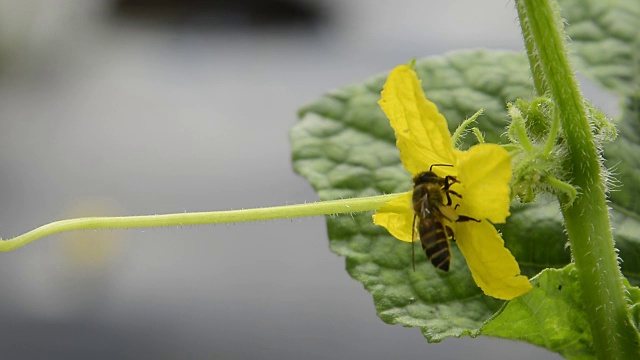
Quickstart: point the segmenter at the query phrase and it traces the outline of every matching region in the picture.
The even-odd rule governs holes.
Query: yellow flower
[[[466,260],[474,280],[486,295],[501,299],[510,300],[529,291],[531,286],[527,278],[520,274],[519,266],[512,254],[504,246],[504,242],[492,223],[504,223],[509,215],[511,167],[508,152],[496,144],[478,144],[465,151],[454,149],[444,115],[440,114],[435,104],[426,99],[417,75],[410,66],[404,65],[395,68],[390,74],[385,84],[379,104],[389,119],[395,133],[402,163],[413,177],[430,169],[432,164],[447,164],[452,166],[433,166],[433,171],[441,177],[455,176],[458,181],[450,188],[462,197],[452,196],[453,204],[444,210],[480,220],[460,222],[443,220],[453,231],[458,246]],[[409,242],[413,241],[412,236],[414,213],[412,205],[412,191],[401,195],[382,206],[373,217],[375,224],[383,226],[397,239]]]

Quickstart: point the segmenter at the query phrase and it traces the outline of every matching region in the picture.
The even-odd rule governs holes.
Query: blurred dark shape
[[[2,359],[91,359],[95,360],[110,359],[158,359],[177,358],[176,350],[176,344],[172,342],[173,336],[167,331],[163,331],[162,324],[142,324],[137,328],[129,326],[115,326],[103,323],[62,320],[55,320],[33,319],[9,315],[3,316],[2,343]]]
[[[114,0],[111,10],[112,15],[117,19],[143,22],[151,25],[164,26],[179,26],[183,25],[217,29],[224,28],[246,28],[315,27],[323,23],[325,17],[323,10],[317,2],[294,0]]]

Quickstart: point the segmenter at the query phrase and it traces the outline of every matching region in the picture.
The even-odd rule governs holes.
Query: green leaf
[[[394,239],[383,229],[372,224],[370,213],[327,217],[331,250],[346,258],[348,272],[372,293],[378,315],[387,323],[420,327],[428,341],[437,342],[448,336],[478,335],[484,322],[491,318],[504,303],[483,295],[472,280],[463,258],[454,246],[452,268],[448,274],[435,270],[426,259],[420,248],[416,248],[416,272],[411,269],[411,245]],[[405,191],[411,187],[410,176],[401,165],[393,131],[377,103],[386,75],[379,75],[363,83],[336,90],[300,110],[300,120],[291,130],[294,169],[313,185],[322,200],[364,196]],[[448,120],[452,131],[466,118],[482,107],[486,113],[477,121],[488,142],[501,142],[507,120],[505,104],[518,98],[530,98],[533,93],[527,61],[524,55],[502,52],[468,51],[425,59],[415,66],[428,98],[435,102]],[[544,198],[537,203],[512,208],[512,217],[500,227],[507,246],[519,262],[524,274],[533,276],[547,267],[561,268],[571,261],[559,208],[552,198]],[[631,195],[627,189],[628,181],[635,181],[628,189],[633,189],[640,184],[636,169],[637,137],[630,141],[622,137],[615,171],[632,174],[618,185],[621,191],[612,193],[613,223],[624,271],[633,285],[640,283],[640,226],[637,197],[640,190]],[[578,351],[568,346],[563,352]]]
[[[634,106],[628,106],[625,110],[618,131],[620,136],[615,141],[606,145],[604,155],[606,159],[606,166],[611,169],[609,176],[609,183],[611,190],[610,196],[613,219],[612,223],[614,231],[614,235],[622,262],[621,267],[623,272],[631,283],[635,285],[640,285],[640,157],[640,133],[638,127],[640,123],[639,109],[640,101],[636,100]]]
[[[482,327],[481,334],[485,335],[525,341],[554,351],[569,359],[596,359],[595,352],[591,345],[592,337],[586,314],[583,310],[578,281],[574,265],[570,264],[561,269],[546,269],[532,280],[533,290],[523,296],[511,301],[493,318]],[[626,288],[630,296],[629,305],[633,310],[636,326],[638,322],[638,311],[640,307],[640,289],[630,286],[627,281]]]
[[[576,273],[573,265],[568,265],[562,269],[549,269],[545,270],[532,280],[533,290],[523,296],[509,302],[501,312],[485,324],[481,331],[483,335],[522,340],[557,352],[569,359],[595,359],[595,353],[591,346],[592,341],[590,328],[580,300],[580,290]]]
[[[640,2],[636,0],[622,1],[580,0],[559,0],[563,16],[569,24],[566,30],[572,42],[571,48],[577,68],[586,75],[611,91],[626,96],[638,95],[640,88]]]
[[[336,216],[327,218],[331,250],[347,258],[347,268],[352,277],[362,282],[373,295],[378,315],[387,323],[421,327],[428,341],[439,341],[448,336],[476,335],[483,323],[501,307],[502,302],[485,296],[474,283],[464,260],[458,250],[454,248],[451,270],[447,273],[436,270],[428,261],[420,248],[416,249],[416,272],[411,267],[411,245],[394,239],[383,228],[372,225],[371,214],[354,214],[354,216]],[[295,170],[307,178],[323,200],[405,191],[411,187],[410,176],[400,163],[394,135],[388,121],[377,104],[386,75],[380,75],[360,85],[350,86],[333,92],[300,111],[300,120],[291,131]],[[506,125],[505,103],[518,97],[527,97],[532,93],[527,61],[522,55],[506,52],[490,52],[476,51],[451,54],[445,57],[434,57],[418,63],[415,68],[423,82],[427,96],[438,105],[439,109],[449,119],[451,131],[455,129],[459,122],[472,115],[482,106],[486,114],[479,119],[478,126],[485,134],[487,141],[499,141]],[[518,248],[518,244],[513,242],[509,247]],[[528,254],[524,248],[520,253]]]
[[[558,204],[549,199],[523,206],[512,207],[511,211],[512,215],[508,219],[507,223],[496,227],[501,231],[507,247],[518,260],[522,273],[530,278],[547,268],[561,268],[571,261],[570,252],[566,245],[568,241],[564,233],[564,226]]]

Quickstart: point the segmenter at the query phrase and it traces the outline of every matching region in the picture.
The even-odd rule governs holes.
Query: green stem
[[[484,136],[483,135],[481,131],[476,127],[475,126],[472,130],[479,144],[484,144],[485,142]]]
[[[511,127],[515,130],[516,139],[523,147],[525,151],[529,154],[533,152],[533,147],[530,141],[524,124],[524,120],[520,111],[517,107],[510,103],[507,107],[508,112],[510,117],[512,121]]]
[[[516,1],[516,6],[520,23],[526,50],[533,78],[536,91],[539,96],[544,96],[550,92],[550,90],[544,73],[542,68],[539,55],[536,49],[535,41],[532,32],[531,25],[528,18],[526,16],[525,6],[524,1]]]
[[[369,211],[376,210],[385,203],[399,195],[398,193],[378,196],[326,201],[312,203],[272,207],[226,211],[220,211],[139,216],[107,217],[91,217],[63,220],[50,223],[37,228],[14,238],[0,241],[0,251],[5,252],[13,250],[46,236],[65,231],[85,229],[118,228],[140,228],[174,226],[206,224],[231,223],[301,217]]]
[[[551,152],[556,143],[560,125],[559,112],[554,111],[553,119],[547,140],[544,147],[543,154],[547,157]]]
[[[470,124],[476,121],[478,117],[482,115],[484,113],[484,109],[481,108],[473,115],[469,118],[463,121],[457,128],[451,138],[453,144],[457,144],[457,143],[460,138],[464,133]]]
[[[587,117],[582,97],[569,62],[566,46],[566,36],[556,0],[517,0],[517,7],[524,31],[531,31],[524,37],[532,37],[534,46],[526,50],[537,57],[558,112],[570,156],[566,166],[573,181],[573,185],[581,189],[572,206],[563,207],[563,214],[582,293],[582,300],[591,330],[593,343],[598,359],[638,359],[640,355],[640,337],[632,322],[626,302],[621,273],[612,235],[606,199],[604,180],[600,170],[601,163]],[[536,66],[532,65],[535,74]]]
[[[548,175],[543,180],[559,193],[557,194],[559,201],[565,207],[571,207],[577,196],[578,193],[574,186],[569,183],[560,180],[552,176]],[[562,195],[565,198],[561,198]]]

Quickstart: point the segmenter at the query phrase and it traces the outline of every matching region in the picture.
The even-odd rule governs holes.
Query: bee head
[[[414,185],[417,185],[429,183],[437,183],[441,182],[441,178],[438,175],[431,171],[427,171],[421,173],[417,175],[413,178]]]

